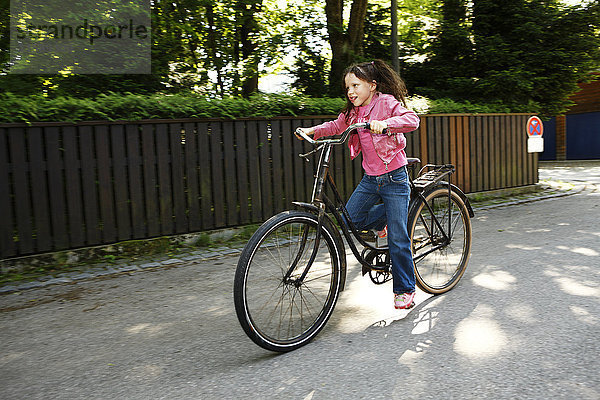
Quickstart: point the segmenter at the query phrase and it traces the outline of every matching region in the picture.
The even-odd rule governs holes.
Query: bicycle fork
[[[289,267],[288,270],[284,276],[283,281],[286,283],[294,284],[297,288],[301,286],[316,258],[320,244],[323,221],[325,213],[324,204],[319,210],[318,222],[315,235],[315,239],[311,254],[301,275],[296,280],[291,280],[290,278],[292,274],[296,269],[305,251],[310,229],[308,225],[304,226],[300,243],[297,253],[292,263]]]
[[[294,260],[288,269],[283,279],[284,282],[293,284],[298,288],[301,286],[312,265],[316,258],[318,250],[320,245],[321,235],[326,206],[322,200],[324,183],[328,172],[331,146],[327,144],[320,155],[321,159],[318,164],[320,167],[317,171],[312,196],[312,204],[317,203],[319,208],[318,215],[318,220],[313,249],[306,266],[300,277],[294,280],[290,280],[291,275],[297,266],[304,253],[309,234],[310,226],[306,225],[303,230],[302,237],[299,248]]]

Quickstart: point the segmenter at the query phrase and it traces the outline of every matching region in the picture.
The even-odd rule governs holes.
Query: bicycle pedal
[[[376,235],[374,235],[372,231],[362,231],[360,232],[359,233],[360,237],[367,242],[372,242],[376,240]]]

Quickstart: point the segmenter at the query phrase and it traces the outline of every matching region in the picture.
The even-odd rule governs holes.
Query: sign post
[[[543,126],[542,122],[539,117],[533,116],[528,119],[526,126],[527,131],[528,139],[527,145],[528,153],[543,152],[544,150],[543,130]]]

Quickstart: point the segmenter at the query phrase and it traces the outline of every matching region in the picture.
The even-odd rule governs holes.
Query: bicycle
[[[383,284],[392,278],[388,246],[375,246],[352,223],[329,170],[332,147],[346,142],[351,132],[359,128],[369,129],[369,123],[359,123],[350,126],[336,139],[314,140],[301,132],[296,132],[315,147],[312,151],[299,155],[308,161],[311,154],[320,152],[310,203],[292,202],[300,210],[288,210],[275,215],[261,225],[247,243],[239,258],[234,283],[234,300],[237,317],[246,334],[259,346],[272,351],[285,352],[296,349],[308,343],[323,329],[331,315],[346,279],[346,254],[343,236],[362,268],[363,277],[367,273],[374,284]],[[474,215],[467,196],[447,178],[456,170],[451,164],[439,165],[426,164],[419,172],[416,179],[410,179],[411,194],[408,217],[408,231],[411,238],[417,286],[424,291],[435,295],[447,292],[457,284],[465,272],[471,249],[471,219]],[[421,160],[409,157],[409,167],[414,167]],[[333,201],[324,193],[327,186],[333,194]],[[364,247],[360,252],[355,241]]]

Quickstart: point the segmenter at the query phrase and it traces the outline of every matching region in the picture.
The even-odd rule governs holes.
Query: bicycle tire
[[[409,212],[408,227],[414,259],[416,283],[425,292],[433,294],[440,294],[449,291],[459,282],[465,271],[470,255],[472,235],[469,212],[465,203],[457,192],[452,188],[450,197],[452,214],[448,212],[448,187],[444,185],[438,185],[424,193],[425,203],[422,199],[416,203]],[[432,213],[435,214],[444,230],[448,228],[448,216],[452,215],[450,242],[444,245],[443,235],[433,220]],[[428,208],[425,202],[429,204]]]
[[[317,257],[311,266],[307,275],[301,284],[293,283],[293,279],[284,280],[284,276],[295,258],[300,259],[291,277],[297,279],[312,254],[318,220],[316,215],[302,211],[285,211],[274,216],[264,223],[252,236],[240,255],[234,281],[234,300],[236,312],[240,324],[248,337],[261,347],[275,352],[287,352],[298,348],[308,343],[322,330],[332,313],[338,298],[342,282],[341,266],[342,262],[341,249],[335,235],[339,234],[327,219],[323,222]],[[304,240],[306,244],[302,250],[300,243]],[[307,230],[306,240],[301,236]]]

